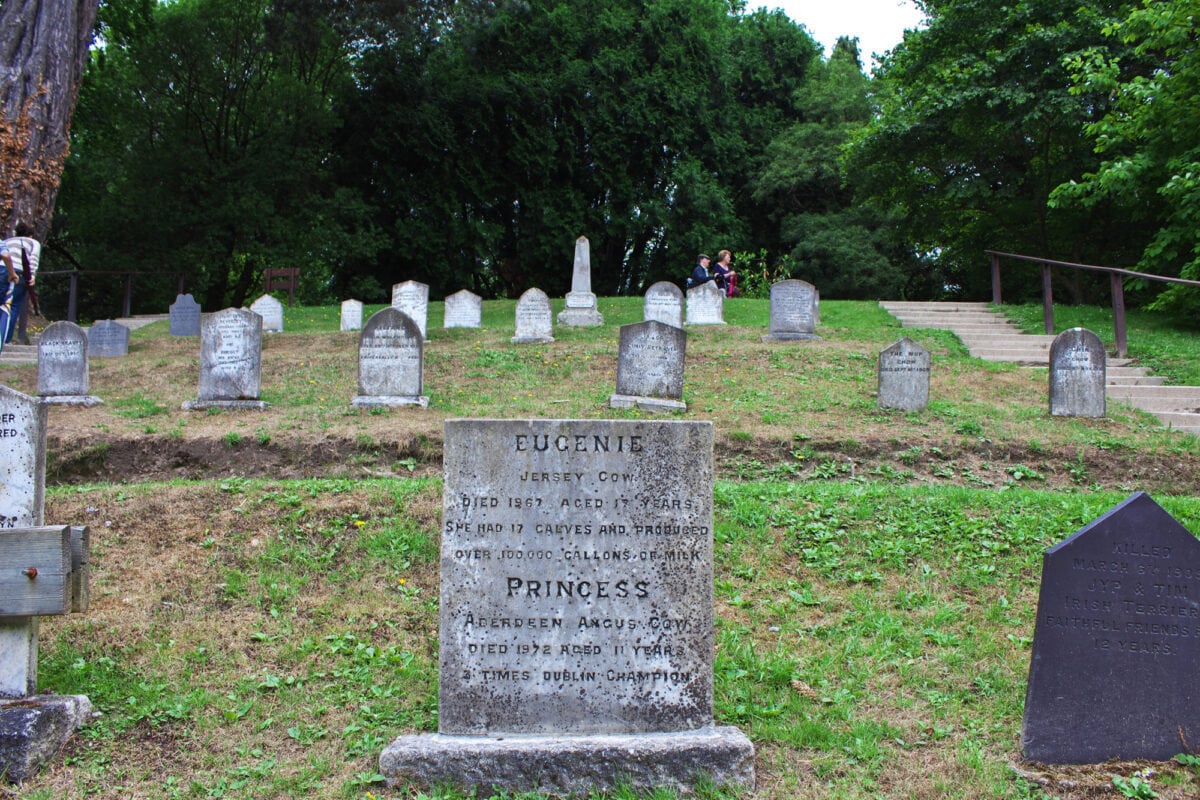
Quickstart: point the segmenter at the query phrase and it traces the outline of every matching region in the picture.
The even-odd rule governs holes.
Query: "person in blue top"
[[[708,268],[710,261],[710,257],[702,253],[698,257],[696,266],[688,279],[687,284],[688,289],[694,288],[714,279],[708,272]]]

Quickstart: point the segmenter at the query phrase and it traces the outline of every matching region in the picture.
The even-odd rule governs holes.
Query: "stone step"
[[[1200,413],[1178,412],[1152,412],[1163,424],[1179,431],[1200,435]]]
[[[892,315],[903,323],[912,326],[920,324],[932,327],[957,328],[961,326],[972,326],[1010,328],[1018,330],[1017,326],[1007,319],[993,315],[978,315],[974,314],[954,315],[940,315],[905,313]]]
[[[0,354],[0,364],[8,363],[17,364],[24,364],[37,363],[38,355],[38,349],[36,345],[22,345],[11,343],[3,346],[3,350]]]
[[[1011,347],[1016,348],[1031,348],[1035,347],[1049,351],[1055,337],[1037,336],[1026,336],[1009,334],[997,335],[965,334],[959,331],[955,331],[956,335],[969,347],[976,345],[989,348]]]
[[[1165,385],[1165,378],[1160,376],[1140,375],[1120,375],[1114,376],[1108,373],[1106,382],[1108,387],[1120,387],[1124,388],[1133,387],[1159,387]]]
[[[1118,397],[1109,393],[1108,398],[1113,401],[1122,403],[1141,410],[1153,413],[1164,412],[1173,412],[1200,413],[1200,397],[1194,397],[1189,400],[1180,398],[1142,398],[1123,396]]]
[[[951,302],[929,301],[880,301],[878,305],[888,311],[897,310],[922,309],[947,313],[953,313],[959,311],[968,311],[991,310],[991,305],[986,302]]]
[[[1154,399],[1170,399],[1184,402],[1193,401],[1200,405],[1200,387],[1193,386],[1165,385],[1155,385],[1151,386],[1139,386],[1109,387],[1108,396],[1115,399],[1131,398]]]

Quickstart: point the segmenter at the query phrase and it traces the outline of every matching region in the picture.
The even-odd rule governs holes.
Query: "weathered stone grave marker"
[[[91,717],[91,704],[86,696],[37,695],[38,618],[42,615],[87,611],[88,529],[81,527],[43,527],[47,408],[42,402],[0,385],[0,436],[6,444],[0,451],[0,772],[11,781],[22,781],[34,774],[41,765],[61,751],[69,736]]]
[[[820,339],[815,333],[818,297],[815,287],[803,281],[792,279],[773,283],[770,293],[770,318],[768,334],[762,337],[762,341],[791,341]]]
[[[210,408],[264,410],[269,406],[260,399],[261,354],[262,346],[262,316],[248,310],[231,308],[205,316],[202,327],[198,400],[183,403],[184,410],[206,410]]]
[[[553,342],[553,315],[548,296],[538,288],[531,288],[523,293],[517,303],[515,314],[515,336],[511,338],[511,343],[546,343]]]
[[[95,323],[87,329],[88,349],[89,358],[112,357],[120,357],[128,354],[130,334],[129,328],[112,320],[102,320]]]
[[[677,327],[683,327],[683,307],[684,299],[682,290],[676,285],[668,281],[661,281],[652,285],[647,291],[644,298],[644,321],[656,321]]]
[[[482,297],[464,289],[446,297],[444,303],[444,328],[481,328]]]
[[[363,303],[357,300],[350,299],[342,302],[341,306],[340,325],[340,330],[344,331],[361,330],[363,323]]]
[[[685,411],[687,407],[682,398],[687,333],[681,328],[653,320],[624,326],[620,329],[616,393],[610,396],[610,408],[638,408],[650,411]]]
[[[579,236],[575,246],[571,290],[566,296],[564,310],[559,313],[557,320],[559,324],[571,326],[598,326],[603,324],[603,317],[597,309],[597,297],[591,290],[590,265],[590,245],[586,236]]]
[[[404,313],[418,325],[422,338],[427,338],[427,323],[429,296],[429,286],[419,282],[411,280],[393,285],[391,306]]]
[[[909,411],[921,410],[928,406],[930,381],[931,359],[930,352],[906,336],[879,353],[878,363],[878,390],[877,403],[880,408],[891,408]]]
[[[270,295],[262,295],[249,306],[251,311],[258,314],[263,319],[262,328],[263,332],[284,332],[284,313],[283,304],[277,299]]]
[[[414,405],[427,408],[429,400],[423,393],[423,354],[424,338],[414,321],[398,309],[387,307],[372,315],[367,322],[360,336],[359,349],[358,394],[351,403],[355,407],[369,407],[382,406],[393,407]]]
[[[686,324],[691,325],[724,325],[723,312],[724,293],[716,285],[714,281],[710,281],[688,290],[686,296]]]
[[[49,324],[39,337],[38,352],[38,394],[45,403],[60,405],[93,406],[102,404],[103,400],[89,394],[88,338],[86,332],[79,326],[69,321],[60,321]]]
[[[585,794],[615,787],[692,789],[697,781],[753,787],[753,746],[737,728],[713,726],[712,426],[710,422],[585,420],[447,420],[444,437],[444,512],[441,551],[439,734],[400,737],[384,750],[379,765],[389,783],[426,786],[447,783],[469,788]]]
[[[1049,763],[1099,763],[1107,760],[1168,759],[1200,743],[1200,689],[1195,678],[1200,667],[1200,541],[1147,495],[1140,491],[1044,553],[1021,743],[1027,759]]]
[[[177,296],[176,300],[169,308],[169,331],[171,336],[199,336],[201,328],[201,308],[191,294],[182,294]]]
[[[1049,361],[1050,383],[1050,412],[1052,416],[1101,417],[1106,416],[1106,353],[1102,342],[1096,334],[1083,328],[1073,328],[1058,335],[1051,345]]]

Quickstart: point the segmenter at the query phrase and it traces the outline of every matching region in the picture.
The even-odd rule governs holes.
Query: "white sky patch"
[[[871,55],[888,51],[901,41],[905,30],[917,28],[924,18],[911,0],[749,0],[746,10],[751,11],[761,8],[781,9],[795,22],[802,24],[814,39],[824,46],[827,56],[840,36],[858,37],[860,52],[865,66],[870,67],[876,63]]]

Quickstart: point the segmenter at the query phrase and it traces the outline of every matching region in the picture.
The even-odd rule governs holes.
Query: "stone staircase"
[[[946,329],[958,336],[972,356],[983,360],[1013,362],[1024,365],[1048,367],[1050,346],[1055,336],[1024,334],[1013,323],[985,302],[970,303],[882,301],[878,305],[899,319],[903,327]],[[1132,359],[1109,358],[1106,362],[1107,394],[1108,399],[1154,414],[1167,427],[1200,436],[1200,387],[1166,385],[1162,377],[1152,375],[1148,369],[1137,366]]]

